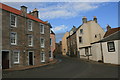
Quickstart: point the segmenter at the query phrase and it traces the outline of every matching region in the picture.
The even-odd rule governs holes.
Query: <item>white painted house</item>
[[[120,27],[116,28],[113,28],[107,31],[103,39],[97,42],[93,43],[92,44],[91,50],[92,56],[91,55],[90,60],[99,61],[101,60],[102,61],[105,63],[118,64],[120,64],[120,59],[119,61],[120,57],[120,53],[119,55],[120,51],[120,35],[119,37],[120,33]]]
[[[79,26],[76,32],[77,44],[77,49],[79,53],[81,59],[82,58],[89,59],[89,57],[91,54],[91,43],[98,41],[102,39],[105,33],[104,31],[100,26],[97,21],[97,18],[94,16],[93,20],[87,21],[87,18],[85,17],[83,17],[82,21],[83,19],[83,24]]]

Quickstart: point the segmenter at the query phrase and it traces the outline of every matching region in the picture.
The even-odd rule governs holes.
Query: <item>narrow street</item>
[[[17,71],[9,72],[3,71],[3,78],[117,78],[118,76],[118,66],[110,65],[106,64],[102,64],[95,62],[89,62],[82,60],[81,60],[74,58],[59,56],[55,57],[59,60],[56,64],[52,64],[47,66],[40,67],[32,69],[25,70],[21,71]]]

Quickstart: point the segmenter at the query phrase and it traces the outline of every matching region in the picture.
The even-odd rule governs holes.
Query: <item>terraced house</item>
[[[44,63],[47,63],[49,61],[50,43],[50,30],[51,26],[47,21],[45,22],[40,19],[39,18],[38,13],[39,13],[37,9],[34,9],[32,12],[28,13],[27,12],[27,7],[25,6],[21,6],[21,10],[17,10],[17,9],[11,7],[4,4],[0,3],[0,9],[2,10],[2,14],[0,14],[1,17],[2,15],[2,37],[1,35],[2,41],[2,52],[1,50],[2,56],[2,67],[3,69],[10,68],[19,67],[21,66],[36,65]]]

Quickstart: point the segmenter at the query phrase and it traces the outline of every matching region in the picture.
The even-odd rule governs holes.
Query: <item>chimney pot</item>
[[[32,13],[32,15],[36,17],[36,18],[40,17],[38,15],[38,9],[35,8]]]
[[[106,26],[107,30],[107,31],[111,29],[111,28],[107,23],[107,28]]]
[[[84,15],[82,19],[83,23],[87,23],[87,19]]]
[[[27,12],[27,7],[25,6],[21,6],[22,16],[26,16]]]
[[[94,16],[93,21],[95,21],[97,24],[97,20],[96,16]]]

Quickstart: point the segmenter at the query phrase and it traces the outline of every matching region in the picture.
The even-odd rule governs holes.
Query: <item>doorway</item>
[[[34,54],[31,50],[29,53],[28,51],[29,63],[27,64],[31,65],[34,65]]]
[[[2,69],[8,69],[9,67],[9,51],[2,51]]]

